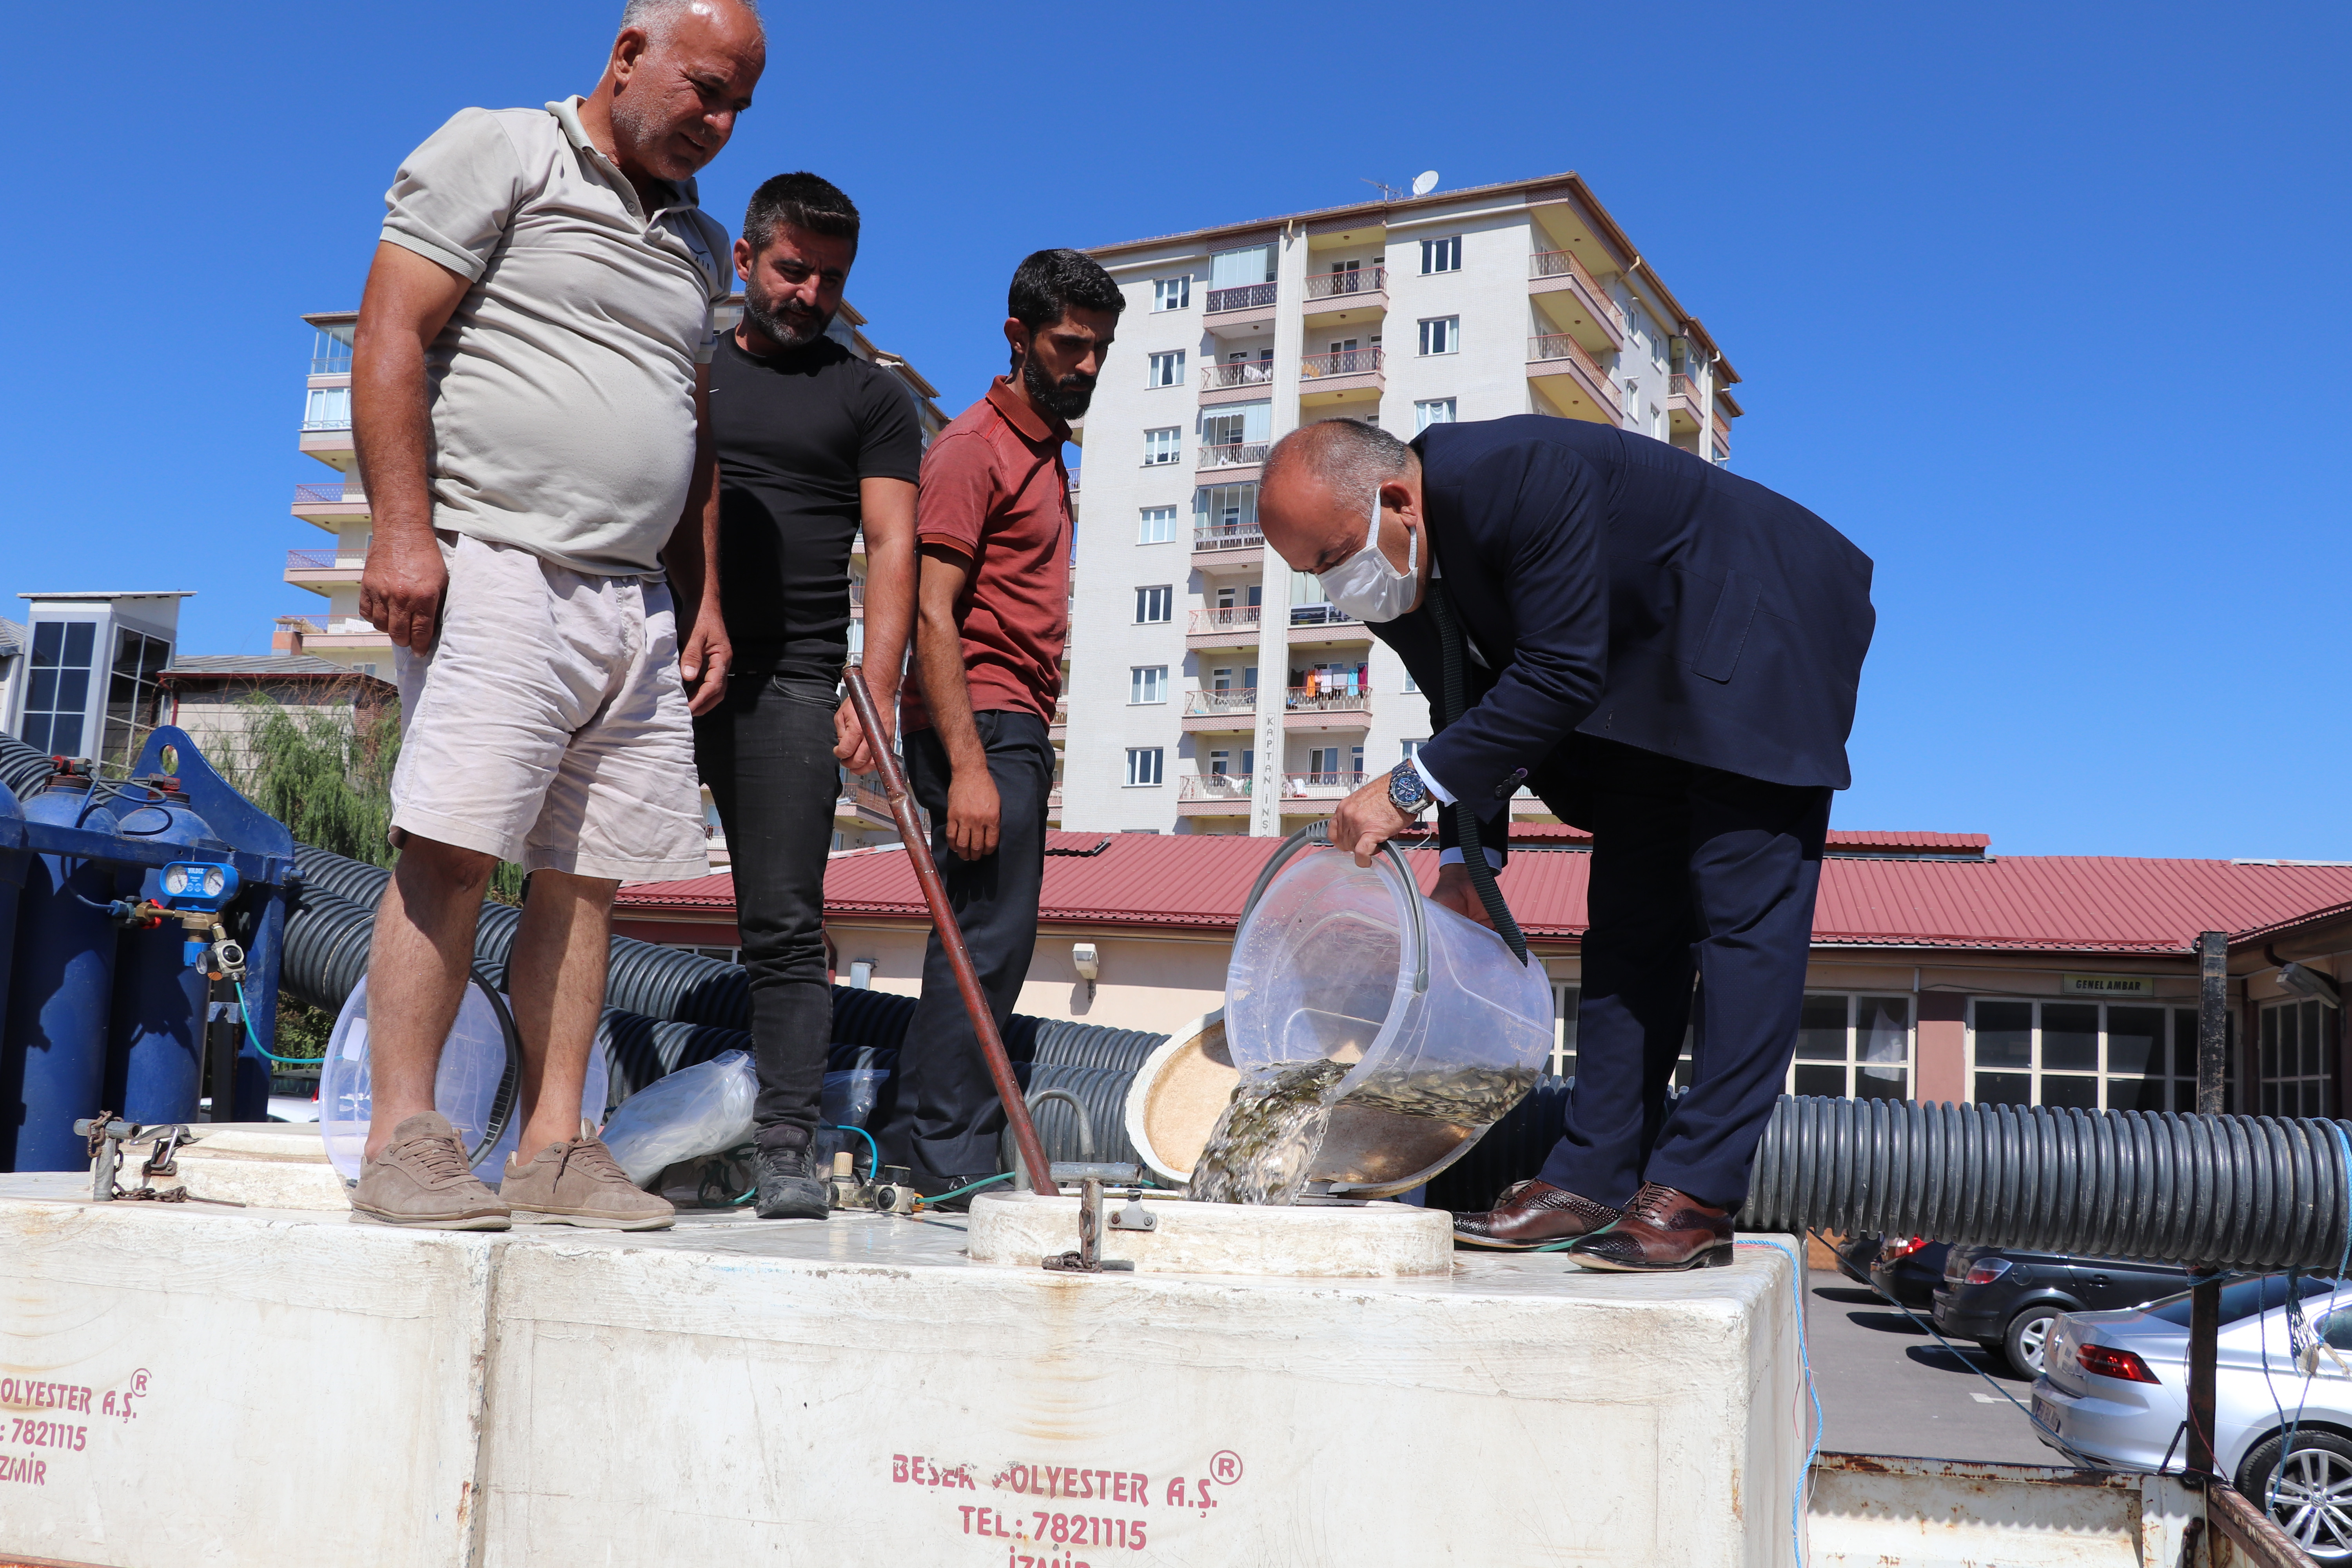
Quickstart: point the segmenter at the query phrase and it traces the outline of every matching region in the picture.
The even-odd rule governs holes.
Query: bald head
[[[737,115],[748,108],[765,61],[765,37],[755,0],[628,0],[606,68],[583,120],[609,117],[616,163],[633,179],[687,180],[709,163],[730,137]]]
[[[1421,467],[1417,455],[1403,441],[1367,422],[1339,418],[1306,426],[1284,437],[1269,453],[1260,486],[1259,516],[1264,537],[1295,570],[1319,574],[1332,570],[1365,546],[1377,489],[1381,510],[1379,542],[1382,553],[1402,572],[1417,557],[1424,575],[1430,552],[1410,550],[1409,535],[1422,525]]]

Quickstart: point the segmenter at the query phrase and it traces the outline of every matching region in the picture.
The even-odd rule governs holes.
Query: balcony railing
[[[1258,629],[1262,623],[1262,606],[1254,605],[1198,609],[1192,612],[1189,634],[1195,635]]]
[[[1209,717],[1230,714],[1254,713],[1255,707],[1256,691],[1253,687],[1218,690],[1194,690],[1187,693],[1184,715],[1188,717]]]
[[[1528,361],[1533,362],[1568,361],[1579,363],[1593,378],[1603,386],[1611,384],[1610,378],[1590,353],[1571,335],[1564,333],[1549,333],[1530,337],[1528,344]]]
[[[1283,781],[1284,797],[1339,798],[1362,786],[1369,777],[1363,771],[1285,774]]]
[[[887,818],[892,816],[890,804],[884,791],[880,775],[877,773],[854,775],[843,774],[837,805],[874,811]]]
[[[1360,624],[1356,617],[1349,615],[1334,604],[1293,605],[1289,610],[1289,623],[1292,626]]]
[[[1530,279],[1538,279],[1568,276],[1578,279],[1597,302],[1611,312],[1612,319],[1620,319],[1615,302],[1584,265],[1570,251],[1559,250],[1537,253],[1531,257]]]
[[[365,550],[348,552],[333,549],[318,550],[307,549],[295,549],[288,551],[286,570],[317,570],[362,566],[365,559]]]
[[[1375,347],[1335,351],[1307,356],[1301,362],[1300,373],[1302,380],[1378,373],[1382,367],[1382,349]]]
[[[318,419],[305,419],[299,427],[305,432],[317,432],[348,430],[352,428],[352,417],[348,412]]]
[[[1212,468],[1258,465],[1264,463],[1271,443],[1257,442],[1207,446],[1199,448],[1198,468]]]
[[[310,359],[309,374],[315,376],[350,374],[352,370],[352,354],[347,351],[340,354],[326,356],[314,356]]]
[[[1696,383],[1688,374],[1675,372],[1670,377],[1670,395],[1679,395],[1689,398],[1696,406],[1699,400],[1699,393]]]
[[[1370,688],[1360,686],[1354,689],[1311,690],[1306,688],[1291,688],[1286,691],[1285,709],[1291,712],[1361,712],[1370,710]]]
[[[1305,297],[1309,300],[1337,299],[1358,294],[1378,292],[1385,288],[1385,268],[1376,267],[1358,268],[1308,275],[1304,289]]]
[[[1180,780],[1179,801],[1247,801],[1252,795],[1253,776],[1249,774],[1197,773],[1182,775]]]
[[[1262,531],[1255,524],[1236,524],[1218,523],[1195,526],[1192,547],[1194,551],[1215,551],[1259,548],[1264,542]]]
[[[363,502],[366,498],[356,482],[346,480],[296,484],[293,503],[294,507]]]
[[[1203,390],[1216,390],[1241,387],[1270,385],[1275,378],[1272,362],[1260,360],[1230,362],[1204,366],[1202,372]]]
[[[1208,290],[1205,297],[1205,313],[1261,308],[1274,304],[1276,298],[1276,284],[1272,281]]]

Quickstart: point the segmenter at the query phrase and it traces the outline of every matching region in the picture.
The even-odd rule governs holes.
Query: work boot
[[[1586,1268],[1612,1271],[1666,1271],[1728,1266],[1734,1258],[1733,1229],[1727,1210],[1704,1205],[1685,1193],[1654,1183],[1644,1184],[1614,1224],[1579,1239],[1567,1249],[1569,1257]]]
[[[354,1214],[377,1223],[423,1228],[501,1230],[509,1228],[509,1205],[473,1174],[454,1126],[437,1112],[412,1114],[395,1126],[391,1140],[378,1154],[365,1161],[350,1202]]]
[[[1538,1180],[1524,1180],[1506,1188],[1491,1211],[1454,1215],[1454,1231],[1456,1243],[1496,1249],[1525,1250],[1583,1236],[1616,1221],[1619,1212],[1597,1202]]]
[[[676,1210],[667,1200],[636,1187],[600,1139],[585,1132],[582,1137],[551,1144],[525,1163],[518,1153],[508,1156],[500,1190],[518,1224],[568,1224],[583,1227],[635,1231],[667,1227],[674,1222]]]
[[[794,1125],[775,1130],[774,1142],[762,1141],[756,1146],[753,1162],[756,1182],[756,1215],[762,1219],[824,1219],[828,1213],[826,1185],[816,1171],[809,1131]]]

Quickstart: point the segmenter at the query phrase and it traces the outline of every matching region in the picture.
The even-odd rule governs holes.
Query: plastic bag
[[[604,1130],[604,1142],[631,1180],[643,1187],[672,1163],[723,1151],[751,1140],[758,1080],[749,1054],[738,1048],[656,1079],[617,1107]]]
[[[873,1068],[831,1069],[823,1076],[821,1124],[816,1136],[815,1152],[822,1165],[829,1168],[834,1153],[846,1148],[855,1154],[854,1168],[873,1176],[876,1168],[870,1139],[841,1128],[866,1128],[889,1075],[888,1070]]]

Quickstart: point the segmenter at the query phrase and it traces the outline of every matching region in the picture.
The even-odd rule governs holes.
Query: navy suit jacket
[[[1413,444],[1422,459],[1427,540],[1459,620],[1486,663],[1465,658],[1466,711],[1421,749],[1423,765],[1484,820],[1504,810],[1515,787],[1578,732],[1768,782],[1843,789],[1860,670],[1874,627],[1870,559],[1819,517],[1780,495],[1663,442],[1594,423],[1539,416],[1432,426]],[[1437,715],[1444,688],[1436,617],[1426,598],[1415,611],[1370,630],[1401,654]]]

